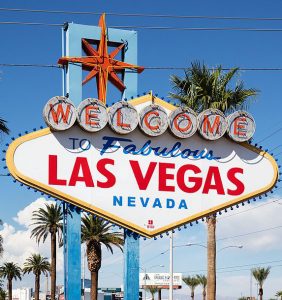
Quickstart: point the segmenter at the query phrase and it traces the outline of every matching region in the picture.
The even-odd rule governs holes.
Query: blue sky
[[[138,63],[146,67],[188,67],[192,61],[198,60],[212,67],[220,64],[224,67],[259,68],[282,68],[281,56],[282,50],[282,32],[199,31],[153,30],[138,29]],[[271,198],[231,212],[218,220],[218,238],[232,237],[218,242],[218,249],[231,245],[243,245],[243,249],[228,249],[220,251],[218,259],[218,268],[226,268],[218,271],[218,294],[226,299],[237,299],[240,295],[248,295],[250,282],[249,269],[254,266],[272,265],[271,275],[266,283],[265,297],[272,297],[277,290],[281,290],[282,281],[281,268],[282,263],[281,248],[282,229],[278,228],[255,233],[251,232],[268,229],[282,225],[281,221],[282,201],[280,188]],[[81,2],[61,1],[52,2],[44,1],[0,1],[0,7],[80,11],[157,14],[256,17],[281,17],[282,4],[279,0],[268,3],[264,1],[176,1],[85,1]],[[11,137],[44,125],[42,111],[47,100],[56,95],[61,95],[61,70],[54,68],[30,68],[4,67],[0,66],[0,91],[1,107],[0,116],[6,120],[11,131],[11,136],[1,136],[1,150],[11,141]],[[0,51],[0,63],[55,64],[61,55],[61,27],[6,25],[0,25],[1,46]],[[255,139],[268,149],[279,147],[273,151],[281,160],[282,143],[281,96],[282,71],[241,71],[240,79],[244,80],[246,86],[258,89],[260,93],[255,102],[250,105],[250,111],[254,116],[257,127]],[[7,177],[0,177],[0,186],[2,206],[0,217],[6,225],[1,232],[6,235],[9,242],[6,246],[10,251],[4,259],[14,259],[20,262],[23,255],[35,247],[27,239],[23,238],[21,250],[13,251],[13,241],[18,241],[20,237],[29,237],[27,226],[34,203],[41,196],[15,184]],[[110,16],[106,17],[108,27],[120,25],[145,26],[203,27],[282,28],[282,21],[252,21],[156,18]],[[97,26],[98,16],[12,12],[0,11],[0,21],[11,21],[57,23],[72,22]],[[204,248],[195,246],[180,247],[175,250],[175,271],[187,274],[203,273],[206,268],[206,254]],[[145,70],[139,77],[139,93],[151,90],[166,98],[171,89],[169,78],[171,74],[183,75],[181,70]],[[147,240],[141,242],[141,265],[148,269],[153,265],[164,264],[165,268],[153,268],[152,271],[168,271],[168,254],[160,254],[168,249],[168,239],[164,237],[153,242]],[[119,286],[122,282],[122,256],[117,252],[114,256],[106,253],[100,279],[101,285]],[[199,224],[188,229],[177,232],[175,244],[196,243],[205,243],[206,239],[205,225]],[[26,277],[21,286],[32,284],[32,277]],[[87,92],[91,93],[91,85],[95,90],[94,82],[89,84]],[[48,245],[41,249],[48,256]],[[247,233],[251,233],[245,236],[233,237]],[[253,294],[256,288],[253,281]],[[189,292],[185,289],[180,294]],[[230,266],[243,266],[234,268]]]

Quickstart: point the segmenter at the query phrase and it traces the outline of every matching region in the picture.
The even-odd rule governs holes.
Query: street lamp
[[[147,271],[149,270],[156,267],[164,267],[164,265],[155,265],[151,266],[149,268],[145,268],[139,267],[140,269],[144,271],[145,277],[144,284],[145,288],[144,290],[145,300],[147,299],[146,296],[146,287]]]
[[[179,247],[197,246],[199,246],[207,249],[207,246],[202,244],[194,243],[189,243],[187,244],[186,244],[174,246],[174,248]],[[242,249],[243,247],[243,245],[231,245],[224,247],[218,250],[217,253],[222,251],[228,248],[237,248]]]
[[[227,246],[222,248],[217,251],[217,253],[228,248],[235,248],[242,249],[243,247],[243,245],[238,245],[240,246],[234,245],[229,245],[231,246]]]
[[[169,300],[173,300],[173,249],[175,248],[184,247],[195,246],[199,246],[207,249],[207,246],[202,244],[196,243],[190,243],[179,245],[173,245],[173,234],[171,231],[170,236],[170,247],[169,249],[165,251],[160,253],[162,255],[170,251],[170,276],[169,295]],[[220,249],[215,253],[217,253],[224,250],[228,248],[237,248],[241,249],[244,247],[241,245],[230,245]]]

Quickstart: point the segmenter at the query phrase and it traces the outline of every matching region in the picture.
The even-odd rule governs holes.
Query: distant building
[[[32,289],[30,288],[19,288],[17,289],[13,289],[12,292],[12,299],[15,300],[31,300],[32,293]]]

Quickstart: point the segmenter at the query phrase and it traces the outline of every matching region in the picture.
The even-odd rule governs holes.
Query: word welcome
[[[108,124],[116,132],[120,134],[127,134],[135,130],[137,126],[146,134],[150,136],[158,136],[162,134],[169,128],[173,135],[179,138],[188,138],[194,135],[197,130],[203,138],[210,140],[215,140],[220,138],[227,132],[230,138],[238,142],[243,142],[249,140],[253,135],[255,131],[255,123],[253,117],[248,113],[244,111],[237,111],[227,117],[220,111],[215,109],[207,109],[198,115],[191,109],[187,107],[178,107],[168,115],[163,107],[155,104],[148,105],[139,112],[129,103],[125,101],[117,102],[107,110],[106,106],[97,99],[90,98],[83,100],[77,108],[74,105],[67,97],[53,97],[46,104],[43,112],[44,118],[48,126],[55,130],[65,130],[71,127],[77,121],[80,126],[85,130],[89,132],[96,132],[101,130]]]

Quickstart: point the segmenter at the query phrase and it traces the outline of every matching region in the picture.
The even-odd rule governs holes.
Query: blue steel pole
[[[139,300],[139,269],[140,265],[139,260],[139,240],[138,235],[129,230],[125,230],[124,233],[125,244],[124,245],[124,300]],[[125,77],[124,81],[126,88],[123,97],[129,99],[132,97],[136,97],[137,91],[137,74],[130,71],[125,72]],[[127,50],[125,54],[125,60],[133,64],[137,65],[137,33],[133,32],[134,35],[128,41],[128,46]]]
[[[125,230],[124,233],[125,240],[124,249],[124,300],[139,300],[139,241],[138,234],[134,233],[129,230]]]
[[[64,254],[65,266],[65,296],[66,300],[81,300],[81,213],[80,209],[70,204],[67,204],[65,213],[64,215],[66,227],[65,234],[65,250]],[[78,106],[82,98],[81,80],[82,76],[80,67],[69,66],[67,73],[67,82],[66,91],[75,105]],[[67,34],[67,40],[66,55],[69,56],[81,55],[81,46],[78,42],[78,45],[74,47],[75,44],[71,44],[70,41],[68,31]]]
[[[80,218],[80,213],[74,209],[72,212],[73,218],[67,217],[67,270],[65,276],[67,276],[67,287],[66,300],[80,300],[81,280],[81,263],[80,240]],[[124,265],[124,300],[138,300],[139,290],[139,240],[136,234],[129,231],[125,234]],[[66,56],[82,56],[81,43],[82,38],[99,40],[101,31],[99,27],[69,23],[66,38]],[[114,29],[108,28],[108,41],[119,43],[126,42],[127,46],[124,55],[124,61],[133,64],[137,64],[137,33],[133,31]],[[72,102],[77,106],[82,99],[82,72],[79,64],[69,64],[67,70],[66,85],[66,89]],[[137,91],[137,73],[129,70],[125,71],[124,82],[126,89],[122,97],[123,99],[127,98],[136,97]],[[78,274],[72,274],[72,267],[79,268]],[[76,223],[79,228],[74,227]]]

